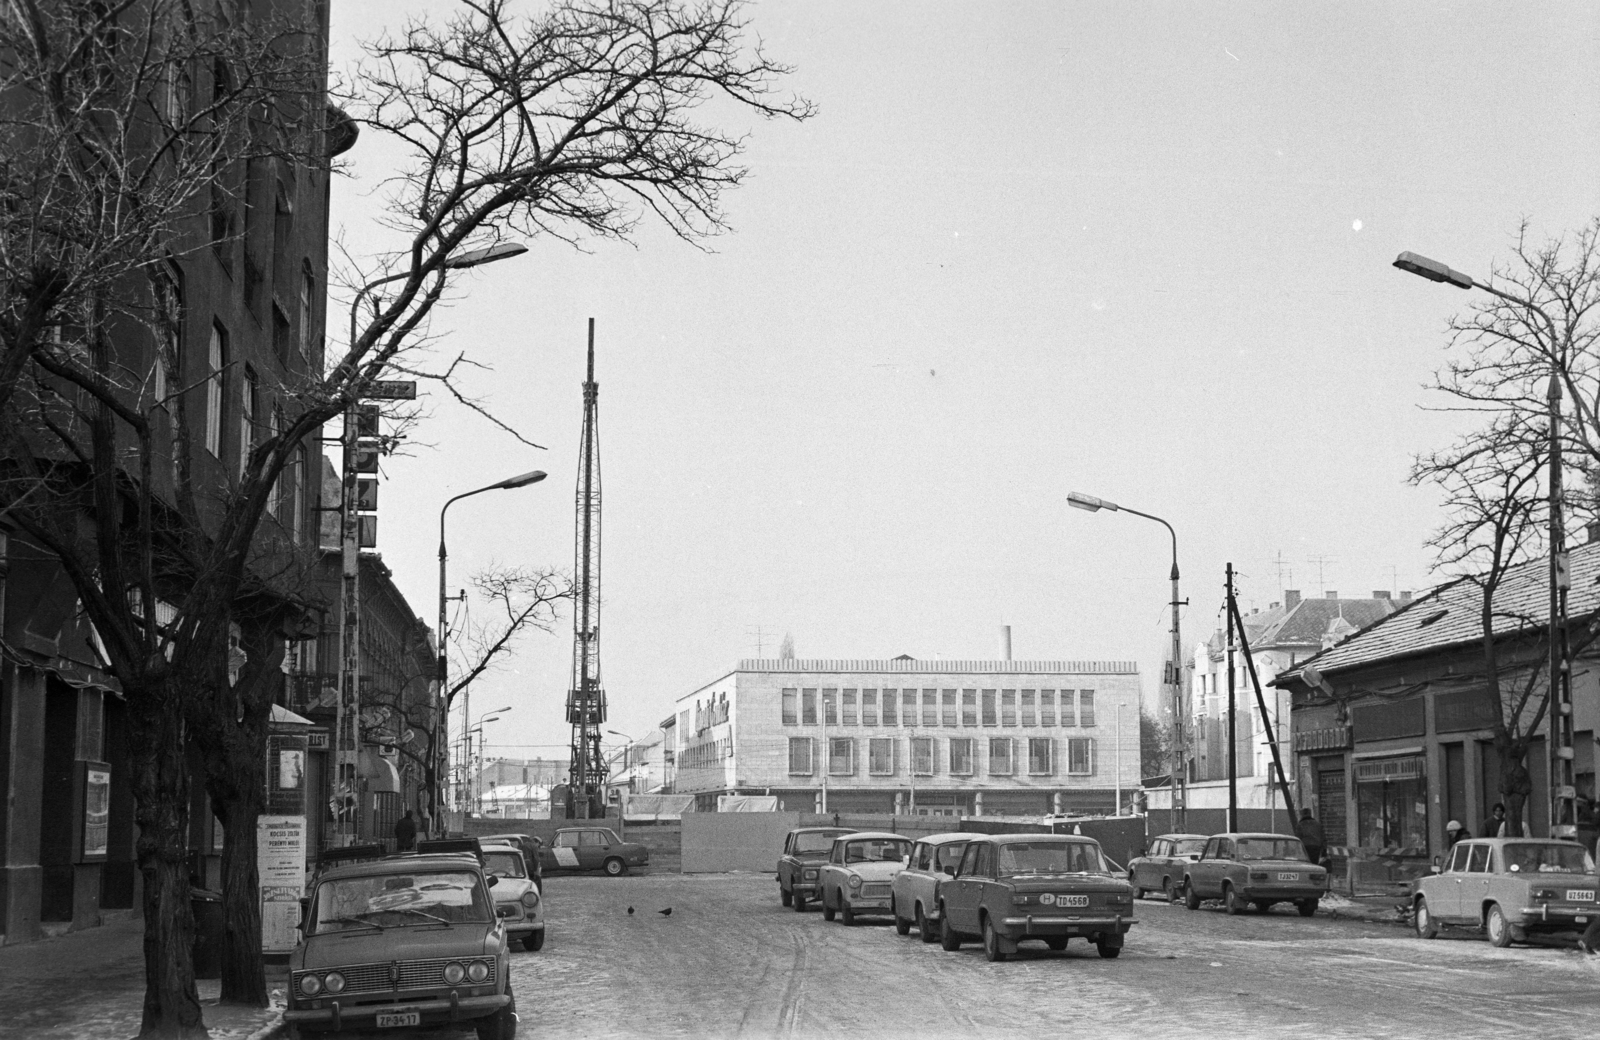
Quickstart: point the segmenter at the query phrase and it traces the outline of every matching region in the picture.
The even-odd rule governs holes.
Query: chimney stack
[[[1412,600],[1413,594],[1410,590],[1404,590],[1400,592],[1400,600],[1401,604],[1408,603]]]
[[[1375,590],[1372,595],[1372,598],[1378,600],[1388,600],[1392,598],[1390,590]]]
[[[1325,592],[1325,598],[1331,600],[1337,600],[1339,597],[1337,591],[1329,590]]]
[[[1298,606],[1301,600],[1301,594],[1299,590],[1285,590],[1284,594],[1285,598],[1284,603],[1286,610],[1291,610]]]
[[[1001,625],[999,629],[999,641],[1000,659],[1004,661],[1012,661],[1011,635],[1011,626],[1007,625]]]

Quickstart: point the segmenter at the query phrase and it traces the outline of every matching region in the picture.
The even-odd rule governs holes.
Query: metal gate
[[[1329,845],[1345,845],[1347,841],[1346,776],[1342,761],[1334,768],[1317,768],[1317,794],[1319,810],[1318,815],[1323,826],[1324,838]],[[1343,857],[1334,857],[1331,862],[1334,873],[1341,873],[1347,862]]]

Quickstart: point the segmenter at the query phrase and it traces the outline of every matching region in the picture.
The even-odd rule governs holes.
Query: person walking
[[[1492,807],[1490,816],[1484,820],[1481,829],[1481,837],[1501,837],[1506,835],[1506,809],[1503,803],[1496,802]]]
[[[1472,837],[1471,832],[1458,821],[1453,819],[1447,823],[1445,832],[1446,848],[1451,848],[1462,840]]]
[[[1295,832],[1305,847],[1308,858],[1312,863],[1320,863],[1325,845],[1325,837],[1322,825],[1314,816],[1311,808],[1301,808],[1301,815],[1295,826]]]
[[[396,823],[394,829],[394,836],[396,843],[396,851],[410,851],[414,848],[417,831],[412,810],[407,809],[404,814]]]

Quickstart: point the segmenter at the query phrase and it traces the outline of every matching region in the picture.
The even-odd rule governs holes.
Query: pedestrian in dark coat
[[[1503,803],[1497,803],[1493,805],[1490,816],[1484,820],[1479,834],[1484,837],[1498,837],[1505,836],[1507,823],[1506,816],[1506,809]]]
[[[1310,863],[1321,863],[1325,844],[1325,837],[1322,825],[1314,816],[1310,808],[1302,808],[1300,819],[1296,822],[1295,831],[1305,847]]]
[[[409,851],[414,848],[417,830],[412,811],[407,809],[401,819],[395,824],[394,833],[397,851]]]

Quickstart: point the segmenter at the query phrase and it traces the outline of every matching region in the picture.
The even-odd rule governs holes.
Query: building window
[[[1020,696],[1021,726],[1032,727],[1036,725],[1035,697],[1036,691],[1030,690],[1021,690]]]
[[[1014,772],[1012,753],[1012,738],[998,737],[989,739],[989,775],[1008,776]]]
[[[1079,725],[1084,728],[1091,728],[1095,726],[1095,707],[1094,702],[1095,690],[1079,690],[1078,695],[1078,707]]]
[[[293,541],[297,544],[303,539],[304,516],[308,499],[304,492],[309,486],[309,457],[307,449],[303,446],[298,449],[293,484],[293,498],[291,504],[291,532]]]
[[[298,350],[302,360],[309,361],[315,281],[311,272],[308,268],[303,270],[299,296]]]
[[[1067,772],[1072,775],[1091,775],[1094,771],[1094,739],[1085,737],[1075,737],[1067,739],[1068,761]]]
[[[877,690],[861,690],[861,722],[863,726],[878,726]]]
[[[1016,690],[1001,690],[1001,724],[1005,726],[1017,726],[1017,713]]]
[[[221,435],[223,420],[224,367],[226,362],[226,333],[220,326],[213,324],[208,349],[208,362],[206,432],[205,446],[213,456],[221,458]]]
[[[869,774],[881,776],[892,775],[895,771],[895,758],[894,753],[896,741],[892,738],[871,738],[869,742]]]
[[[291,477],[286,468],[274,479],[267,501],[267,511],[281,522],[284,518],[282,511],[285,495],[286,483]],[[270,414],[268,434],[271,439],[277,439],[282,428],[282,409],[275,405]]]
[[[823,710],[823,725],[839,725],[837,709],[837,690],[832,688],[825,688],[821,691]]]
[[[912,769],[916,775],[931,776],[935,772],[934,755],[934,738],[930,737],[911,737]]]
[[[815,725],[818,720],[816,705],[816,690],[812,688],[802,690],[802,712],[801,723],[807,725]]]
[[[250,452],[254,446],[255,436],[255,421],[259,395],[259,381],[254,371],[247,366],[244,371],[240,389],[240,431],[239,444],[241,477],[248,465]]]
[[[1063,727],[1076,727],[1074,701],[1074,693],[1070,690],[1061,690],[1060,697],[1059,724]]]
[[[795,725],[799,723],[798,708],[798,690],[792,688],[782,689],[782,724],[787,725]]]
[[[998,721],[996,707],[996,690],[985,688],[982,692],[982,725],[987,726],[996,726]]]
[[[882,725],[891,727],[897,725],[898,691],[885,689],[883,693],[882,704]]]
[[[808,737],[792,737],[788,739],[789,757],[789,767],[788,771],[790,775],[810,775],[814,774],[813,753],[813,739]]]
[[[829,758],[828,769],[829,775],[841,776],[855,774],[855,763],[854,759],[855,743],[854,738],[844,738],[829,738]]]
[[[975,746],[976,738],[952,738],[949,740],[950,774],[969,776],[973,774],[974,770]]]
[[[1030,775],[1050,775],[1053,771],[1053,741],[1049,738],[1028,738],[1029,761],[1028,770]]]
[[[1055,706],[1055,691],[1049,690],[1041,690],[1039,694],[1040,725],[1046,727],[1052,727],[1056,725]]]
[[[845,689],[841,691],[842,725],[852,726],[857,724],[857,691],[853,689]]]
[[[922,700],[922,723],[924,727],[934,728],[940,724],[940,713],[936,696],[930,696],[930,691],[923,691]],[[948,720],[946,724],[951,726],[955,725],[954,691],[944,691],[944,717]]]
[[[962,705],[962,726],[976,727],[978,723],[977,714],[977,691],[973,689],[965,689],[961,691]],[[950,724],[954,725],[953,719]]]

